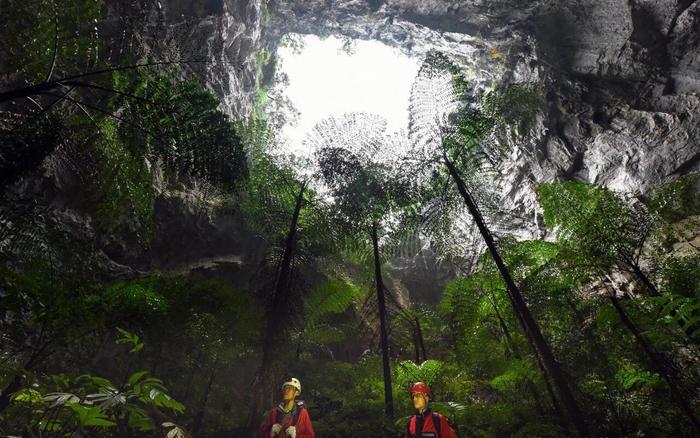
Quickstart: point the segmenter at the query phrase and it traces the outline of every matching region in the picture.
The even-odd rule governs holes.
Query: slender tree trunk
[[[651,296],[660,297],[661,294],[654,284],[642,270],[640,266],[626,258],[623,260],[632,270],[637,278],[645,287]],[[687,338],[686,343],[694,345],[696,348],[700,348],[700,342],[691,336],[692,331],[689,331],[690,327],[686,327],[686,323],[684,319],[681,319],[674,321],[680,330]],[[674,318],[677,314],[677,309],[671,309],[669,313]],[[614,287],[615,282],[608,276],[609,280]]]
[[[204,394],[203,398],[199,406],[198,411],[195,418],[192,431],[194,436],[198,436],[200,430],[203,423],[206,408],[213,384],[215,379],[217,368],[219,361],[218,355],[217,356],[212,367]]]
[[[490,296],[492,306],[495,312],[508,347],[511,352],[516,359],[522,359],[522,356],[517,346],[513,340],[509,330],[504,320],[501,315],[495,300]],[[528,388],[532,395],[536,405],[537,410],[543,417],[545,413],[539,394],[533,381],[528,378],[527,383]],[[563,422],[563,417],[559,415],[558,420]],[[559,410],[558,414],[562,414]]]
[[[388,417],[393,417],[394,412],[392,387],[391,380],[391,372],[389,362],[389,351],[387,329],[387,324],[386,307],[383,281],[381,271],[381,266],[378,243],[377,230],[377,223],[373,221],[371,234],[373,245],[375,272],[380,324],[380,339],[381,345],[384,380],[385,400],[385,412]]]
[[[419,319],[415,317],[415,322],[419,341],[422,353],[423,361],[429,360],[428,359],[428,357],[425,346],[424,339]]]
[[[418,338],[418,332],[416,327],[412,326],[413,335],[413,339],[415,355],[415,362],[418,366],[421,363],[420,358],[421,357],[420,352],[420,346]]]
[[[641,269],[636,263],[631,263],[630,261],[630,265],[635,275],[638,279],[644,286],[652,296],[660,296],[661,294],[653,283]]]
[[[278,273],[273,290],[272,303],[268,314],[263,345],[263,355],[260,369],[256,381],[257,391],[253,390],[254,398],[248,422],[248,430],[252,433],[256,430],[260,414],[265,408],[265,403],[272,399],[273,394],[268,393],[272,386],[270,383],[273,358],[276,346],[284,328],[279,322],[281,317],[285,315],[289,302],[289,286],[292,269],[292,263],[295,251],[299,217],[303,204],[306,187],[305,182],[301,187],[295,201],[295,207],[291,218],[290,225],[285,241],[285,246]]]
[[[200,347],[197,353],[194,366],[187,380],[187,384],[185,388],[185,392],[179,400],[186,405],[190,396],[190,392],[193,387],[194,378],[197,371],[200,367],[199,364],[201,364],[204,353],[203,349]]]
[[[673,371],[669,370],[658,352],[649,344],[636,326],[631,320],[624,310],[619,301],[614,295],[610,295],[610,300],[622,322],[634,336],[637,342],[647,356],[653,369],[661,375],[667,383],[673,395],[676,402],[681,409],[687,416],[697,433],[700,434],[700,423],[694,413],[690,405],[677,382],[676,376],[672,375]]]
[[[547,371],[538,354],[535,354],[536,361],[543,377],[544,384],[560,426],[567,437],[572,435],[568,426],[565,420],[566,417],[558,400]]]
[[[564,413],[552,387],[551,380],[547,370],[543,364],[539,354],[531,336],[527,334],[526,329],[524,329],[527,341],[532,351],[539,369],[542,375],[546,390],[555,413],[555,416],[560,426],[565,433],[566,436],[572,436],[572,435],[566,421],[567,417]],[[522,328],[525,326],[520,315],[516,311],[514,313]],[[494,300],[492,297],[492,304],[496,310],[497,308]],[[499,317],[506,329],[505,322]]]
[[[549,346],[543,336],[537,324],[529,310],[519,290],[500,256],[492,236],[483,219],[479,210],[467,189],[465,184],[454,165],[443,150],[443,159],[469,211],[475,222],[506,285],[510,299],[516,313],[520,315],[520,320],[523,324],[525,332],[532,340],[543,361],[544,365],[555,383],[559,396],[568,414],[569,419],[575,426],[579,434],[585,437],[589,436],[588,429],[578,405],[567,383],[566,379]]]

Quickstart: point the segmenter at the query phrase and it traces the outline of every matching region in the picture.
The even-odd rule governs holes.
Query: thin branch
[[[163,61],[135,64],[127,66],[113,67],[80,74],[44,82],[27,87],[20,88],[5,92],[0,93],[0,104],[14,99],[26,97],[38,94],[42,94],[43,91],[50,90],[62,85],[65,82],[92,76],[120,71],[131,70],[146,67],[162,65],[166,65],[198,63],[218,63],[218,61],[196,60],[188,61]],[[225,61],[224,64],[230,64]]]
[[[53,6],[54,12],[54,22],[55,26],[54,31],[54,45],[53,50],[52,61],[48,72],[46,78],[44,82],[48,82],[51,78],[53,74],[55,67],[57,58],[58,48],[58,42],[59,34],[58,29],[59,25],[58,20],[58,12],[56,8],[56,4],[54,2]]]
[[[13,128],[12,128],[11,132],[15,132],[16,130],[21,128],[27,124],[37,119],[42,115],[46,113],[57,103],[63,99],[63,97],[58,97],[45,107],[40,107],[42,110],[28,118]],[[75,88],[71,87],[68,91],[65,92],[63,96],[67,95]],[[34,102],[38,105],[40,105],[35,102],[33,98],[29,97],[27,98]]]
[[[153,101],[146,98],[129,93],[121,91],[111,88],[102,86],[87,82],[77,81],[67,81],[63,83],[74,87],[78,87],[89,88],[107,92],[141,101],[155,106],[159,105]]]
[[[43,94],[61,98],[69,101],[79,106],[83,105],[86,107],[94,110],[115,119],[125,123],[141,131],[155,140],[162,144],[167,145],[166,143],[162,141],[159,137],[154,134],[146,129],[140,126],[110,112],[95,106],[82,101],[77,100],[67,96],[66,94],[62,95],[57,95],[57,94],[44,91],[39,94]]]

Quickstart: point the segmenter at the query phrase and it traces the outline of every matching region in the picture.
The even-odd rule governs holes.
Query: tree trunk
[[[203,348],[199,348],[196,357],[194,365],[189,375],[185,389],[185,393],[178,400],[182,402],[186,406],[189,399],[191,389],[195,386],[193,384],[195,375],[200,367],[204,354]]]
[[[652,296],[660,296],[660,293],[656,287],[641,269],[638,265],[634,263],[630,263],[631,266],[635,275],[641,283],[642,283]]]
[[[219,362],[218,355],[214,362],[205,390],[203,398],[200,404],[193,425],[192,434],[197,437],[202,426],[206,408],[211,391],[215,378],[217,367]]]
[[[394,412],[392,387],[391,380],[391,372],[389,362],[386,307],[383,281],[381,273],[381,266],[378,243],[377,230],[377,224],[373,221],[371,235],[373,244],[375,275],[379,311],[380,327],[380,339],[381,345],[384,380],[385,400],[385,412],[388,417],[393,417]]]
[[[289,286],[292,269],[292,264],[295,248],[299,217],[303,204],[306,182],[301,187],[295,201],[295,207],[291,218],[290,225],[285,241],[285,246],[278,273],[273,290],[272,303],[268,314],[263,345],[263,355],[260,369],[255,384],[260,387],[253,391],[254,399],[248,422],[248,430],[252,433],[257,430],[257,424],[260,414],[265,408],[265,403],[270,401],[273,396],[269,391],[272,386],[270,382],[270,376],[275,348],[282,333],[284,324],[279,323],[280,317],[285,315],[289,302]]]
[[[640,266],[632,262],[625,258],[625,262],[633,271],[636,277],[645,287],[651,296],[660,298],[661,294],[653,283],[643,271]],[[686,322],[682,318],[675,321],[675,323],[681,331],[687,338],[686,343],[694,345],[698,348],[700,348],[700,342],[691,336],[692,331],[689,331],[690,327],[686,327]],[[678,314],[676,309],[671,309],[669,313],[670,317],[674,317]],[[616,289],[614,280],[608,276],[607,277],[615,289]]]
[[[552,387],[551,380],[547,370],[543,364],[539,354],[531,336],[528,335],[526,329],[524,329],[527,341],[532,351],[539,369],[542,375],[544,384],[559,424],[566,436],[572,436],[571,432],[567,425],[566,416],[563,411],[554,391]],[[515,315],[522,328],[524,324],[520,315],[515,311]],[[507,328],[504,321],[500,318],[500,314],[497,309],[497,313],[503,325],[501,326]],[[492,297],[492,304],[496,310],[497,308],[494,300]],[[508,336],[510,336],[510,332],[508,330]]]
[[[676,402],[681,409],[687,416],[696,431],[700,434],[700,423],[694,413],[689,403],[683,394],[676,378],[666,365],[661,358],[659,353],[648,343],[634,323],[630,319],[622,307],[617,297],[611,294],[610,301],[616,310],[621,321],[633,335],[651,363],[652,368],[662,376],[667,383],[673,395]]]
[[[426,352],[423,335],[419,320],[418,318],[415,318],[415,321],[418,338],[419,343],[421,348],[423,360],[424,361],[428,360],[427,352]]]
[[[517,346],[513,340],[509,330],[504,320],[501,315],[495,300],[492,296],[490,300],[495,312],[508,347],[513,355],[517,359],[522,359],[522,356]],[[544,416],[545,412],[538,392],[536,387],[532,380],[527,379],[527,386],[532,395],[536,405],[536,407],[541,416]],[[553,399],[553,404],[557,417],[560,422],[564,421],[564,419],[558,406],[556,399]],[[543,370],[543,378],[548,384],[548,379]],[[565,428],[565,424],[561,425]]]
[[[413,332],[413,339],[415,355],[415,362],[418,366],[421,363],[420,358],[421,357],[420,352],[420,346],[418,338],[418,332],[416,326],[412,326]]]
[[[479,210],[468,191],[464,182],[455,166],[449,159],[445,151],[443,151],[443,159],[467,207],[470,214],[473,218],[507,287],[509,297],[516,313],[520,315],[519,319],[524,326],[525,332],[532,340],[543,361],[545,367],[553,380],[560,398],[568,414],[569,419],[575,426],[579,434],[585,437],[589,436],[588,429],[578,405],[570,390],[565,377],[550,348],[543,336],[538,325],[532,316],[519,290],[500,256],[492,236],[483,219]]]

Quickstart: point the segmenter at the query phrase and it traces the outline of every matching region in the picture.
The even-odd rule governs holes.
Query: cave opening
[[[278,60],[274,94],[277,98],[282,97],[288,104],[283,110],[285,114],[282,130],[282,141],[286,150],[301,153],[305,137],[316,124],[328,117],[339,117],[349,113],[367,113],[377,115],[386,120],[388,131],[395,132],[408,129],[408,106],[410,91],[422,59],[410,56],[398,49],[375,40],[359,40],[337,35],[324,37],[308,34],[289,34],[283,38],[277,52]]]

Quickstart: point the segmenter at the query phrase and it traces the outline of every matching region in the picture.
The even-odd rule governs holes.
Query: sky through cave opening
[[[278,74],[286,76],[284,87],[280,92],[286,97],[298,112],[298,116],[282,126],[283,147],[288,152],[304,154],[303,140],[317,123],[331,116],[338,117],[351,112],[362,112],[376,114],[386,119],[388,131],[406,130],[408,125],[408,106],[411,87],[420,66],[421,59],[410,57],[398,49],[375,40],[352,40],[335,36],[323,38],[315,35],[291,35],[294,41],[302,44],[282,44],[278,50]]]

